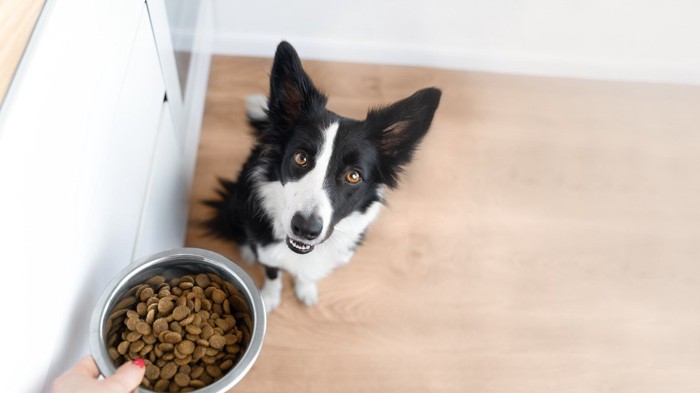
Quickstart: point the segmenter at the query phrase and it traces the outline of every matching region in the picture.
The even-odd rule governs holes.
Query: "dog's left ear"
[[[269,115],[274,124],[285,127],[294,126],[304,112],[311,112],[316,108],[325,106],[327,99],[314,85],[302,66],[300,58],[292,45],[284,41],[278,45],[275,55],[270,80]]]
[[[381,158],[384,164],[385,173],[381,173],[381,181],[394,189],[397,185],[398,175],[402,170],[402,166],[411,161],[414,152],[431,125],[432,119],[440,101],[441,91],[436,88],[428,88],[418,91],[409,97],[399,101],[387,107],[373,110],[368,113],[366,123],[369,128],[378,134],[379,145]]]

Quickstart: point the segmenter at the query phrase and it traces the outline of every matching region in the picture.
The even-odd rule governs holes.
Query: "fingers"
[[[126,363],[117,369],[115,373],[102,381],[102,385],[114,391],[125,392],[134,390],[142,381],[145,371],[145,365],[143,359],[138,359],[133,362]]]
[[[87,376],[94,379],[98,377],[99,372],[92,356],[88,355],[80,360],[73,368],[67,372]]]

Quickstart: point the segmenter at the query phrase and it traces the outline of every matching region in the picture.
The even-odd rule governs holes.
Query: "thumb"
[[[132,392],[141,382],[145,372],[145,362],[141,357],[132,362],[126,363],[118,368],[114,374],[104,379],[102,382],[104,386],[109,388],[116,392]]]

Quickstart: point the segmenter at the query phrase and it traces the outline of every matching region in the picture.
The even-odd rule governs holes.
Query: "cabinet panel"
[[[20,336],[6,344],[6,351],[17,354],[17,364],[32,365],[16,370],[3,391],[23,392],[48,391],[52,379],[88,352],[87,342],[90,317],[95,300],[114,274],[128,264],[132,257],[157,134],[157,128],[165,89],[147,13],[143,1],[95,2],[56,2],[23,72],[22,80],[17,83],[0,120],[0,247],[8,266],[5,276],[13,278],[4,289],[9,293],[22,293],[22,301],[9,303],[7,313],[22,321],[20,332],[12,324],[0,328],[2,336]]]
[[[176,138],[176,133],[172,123],[171,111],[166,101],[163,106],[161,121],[157,142],[157,147],[151,169],[150,182],[142,216],[141,224],[134,254],[135,259],[168,249],[183,246],[187,222],[188,202],[188,187],[187,174],[182,157],[182,152]]]

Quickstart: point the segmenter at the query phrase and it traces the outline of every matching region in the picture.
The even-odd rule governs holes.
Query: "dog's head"
[[[302,67],[301,62],[294,48],[288,42],[282,42],[277,48],[270,78],[270,91],[266,113],[268,125],[258,131],[258,139],[263,157],[269,164],[267,178],[281,182],[285,201],[279,201],[281,222],[290,249],[301,254],[307,253],[331,236],[337,223],[353,214],[362,215],[375,201],[381,201],[384,187],[396,188],[399,172],[411,159],[416,147],[428,130],[442,93],[436,88],[423,89],[406,98],[388,106],[370,110],[365,120],[359,121],[339,116],[326,108],[327,97],[316,88]]]

